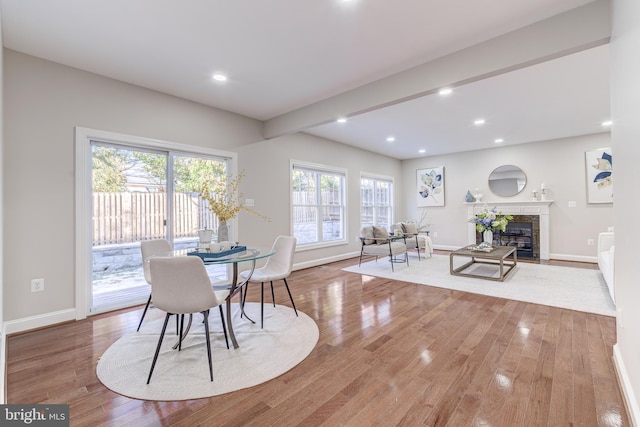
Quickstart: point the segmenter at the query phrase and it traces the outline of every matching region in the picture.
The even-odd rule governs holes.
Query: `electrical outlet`
[[[593,246],[594,244],[594,239],[587,239],[587,245],[589,246]]]
[[[254,199],[245,199],[245,206],[250,207],[254,207],[255,203]]]
[[[438,236],[438,232],[435,231],[432,233],[434,238],[437,238]]]
[[[44,281],[43,277],[38,279],[32,279],[31,282],[31,292],[35,292],[44,291]]]
[[[571,208],[576,208],[576,201],[568,201],[568,207]]]

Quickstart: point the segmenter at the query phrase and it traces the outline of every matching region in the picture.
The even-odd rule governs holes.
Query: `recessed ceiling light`
[[[343,117],[339,118],[336,121],[339,123],[346,123],[347,121],[347,119]]]
[[[504,142],[504,139],[502,138],[498,138],[493,141],[496,143],[500,143]]]
[[[212,77],[214,80],[222,82],[227,80],[227,77],[225,75],[219,74],[213,74]]]
[[[479,118],[481,119],[476,119],[474,122],[475,125],[481,125],[485,124],[485,119]]]
[[[386,140],[388,142],[393,142],[395,141],[395,137],[391,136],[389,137],[387,137]]]
[[[607,121],[602,122],[602,126],[603,126],[607,127],[612,126],[612,122],[611,120],[607,120]]]
[[[426,151],[426,149],[421,149],[420,148],[419,153],[425,153]]]
[[[452,89],[450,88],[443,88],[438,91],[439,95],[448,95],[452,93]]]

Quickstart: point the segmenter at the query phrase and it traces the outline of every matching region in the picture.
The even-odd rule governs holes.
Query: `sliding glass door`
[[[199,190],[203,181],[212,175],[228,173],[226,159],[193,154],[151,149],[130,145],[91,141],[92,169],[91,185],[92,261],[91,312],[99,312],[145,302],[150,292],[150,286],[144,279],[140,249],[140,241],[159,239],[167,239],[175,249],[187,249],[197,246],[197,231],[202,228],[213,228],[214,218],[200,197]],[[214,279],[226,280],[226,269],[210,272]]]

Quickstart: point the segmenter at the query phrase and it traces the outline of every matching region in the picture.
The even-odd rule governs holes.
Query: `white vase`
[[[219,221],[218,226],[217,241],[218,243],[222,242],[227,241],[229,240],[228,231],[228,223],[225,221]]]
[[[485,230],[483,233],[483,242],[487,244],[492,246],[493,244],[493,231],[489,230]]]

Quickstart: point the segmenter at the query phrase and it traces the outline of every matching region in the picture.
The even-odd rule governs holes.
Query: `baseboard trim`
[[[294,264],[293,270],[299,270],[313,267],[352,258],[359,257],[361,251],[356,251],[358,252],[347,253],[329,257],[317,259],[312,260],[304,262]]]
[[[59,311],[42,314],[4,322],[3,329],[5,333],[3,336],[21,332],[53,325],[59,323],[76,320],[76,309],[68,309]]]
[[[584,262],[597,264],[597,257],[589,256],[584,256],[564,254],[550,254],[550,259],[556,260],[567,261]]]
[[[621,355],[618,344],[613,345],[613,357],[615,370],[622,393],[623,399],[633,427],[637,427],[640,426],[640,407],[638,406],[636,398]]]

